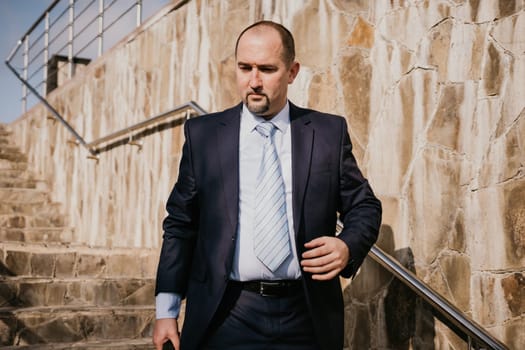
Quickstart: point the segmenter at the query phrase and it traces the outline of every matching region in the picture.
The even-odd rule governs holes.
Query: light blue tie
[[[262,122],[256,126],[256,130],[265,138],[264,143],[263,155],[262,159],[256,187],[256,198],[254,222],[254,251],[259,260],[272,271],[276,270],[291,253],[290,242],[286,209],[284,182],[282,176],[278,157],[274,141],[274,136],[276,128],[274,124],[270,122]]]

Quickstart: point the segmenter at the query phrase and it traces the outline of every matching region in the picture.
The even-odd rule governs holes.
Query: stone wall
[[[316,0],[192,1],[175,11],[169,7],[86,68],[82,74],[50,94],[49,100],[88,142],[193,99],[209,111],[220,110],[238,102],[235,85],[233,48],[237,33],[253,21],[264,18],[282,22],[294,32],[301,71],[289,94],[293,103],[346,116],[358,161],[385,206],[380,246],[393,255],[454,304],[514,350],[525,345],[525,138],[525,5],[523,0],[438,0],[416,1]],[[40,105],[11,125],[38,172],[54,186],[54,199],[62,203],[79,242],[108,246],[159,247],[164,203],[175,178],[182,140],[180,127],[169,128],[141,139],[142,149],[127,144],[101,153],[98,160],[87,159],[87,151],[69,142],[70,136]],[[407,348],[442,349],[465,347],[461,340],[450,333],[430,312],[374,263],[369,260],[355,280],[344,289],[347,300],[347,345],[351,348]]]

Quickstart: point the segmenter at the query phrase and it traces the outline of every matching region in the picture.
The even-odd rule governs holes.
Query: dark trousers
[[[238,286],[230,285],[227,290],[218,311],[213,320],[211,328],[207,334],[203,348],[209,350],[222,350],[226,349],[239,350],[243,349],[252,350],[319,350],[313,329],[311,317],[308,311],[304,294],[301,292],[296,295],[281,297],[274,297],[262,296],[254,292],[243,290]]]

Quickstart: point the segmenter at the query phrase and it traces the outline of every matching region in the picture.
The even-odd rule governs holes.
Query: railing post
[[[102,54],[103,50],[103,43],[104,23],[104,0],[99,0],[99,4],[98,25],[98,56],[99,58]]]
[[[142,0],[137,0],[136,4],[137,10],[136,26],[139,27],[142,22]]]
[[[74,73],[73,58],[73,52],[74,30],[74,6],[75,0],[70,0],[69,3],[69,22],[68,49],[68,60],[69,64],[68,77],[70,79],[72,78]]]
[[[44,43],[44,51],[43,55],[44,59],[43,74],[42,95],[46,96],[48,89],[47,90],[48,76],[48,72],[49,50],[49,13],[50,12],[46,11],[45,16],[45,20]]]
[[[23,77],[27,82],[28,75],[29,53],[29,35],[24,36],[24,44],[23,59],[24,63],[23,70]],[[23,84],[22,93],[22,113],[25,113],[27,110],[27,103],[28,91],[27,87]]]

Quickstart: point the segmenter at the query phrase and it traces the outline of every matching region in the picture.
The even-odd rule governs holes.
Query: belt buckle
[[[275,287],[279,286],[279,282],[268,282],[264,281],[266,282],[260,282],[259,285],[259,293],[261,296],[268,297],[274,297],[278,296],[279,292],[278,294],[275,290],[273,294],[271,290],[273,286],[274,287]]]

